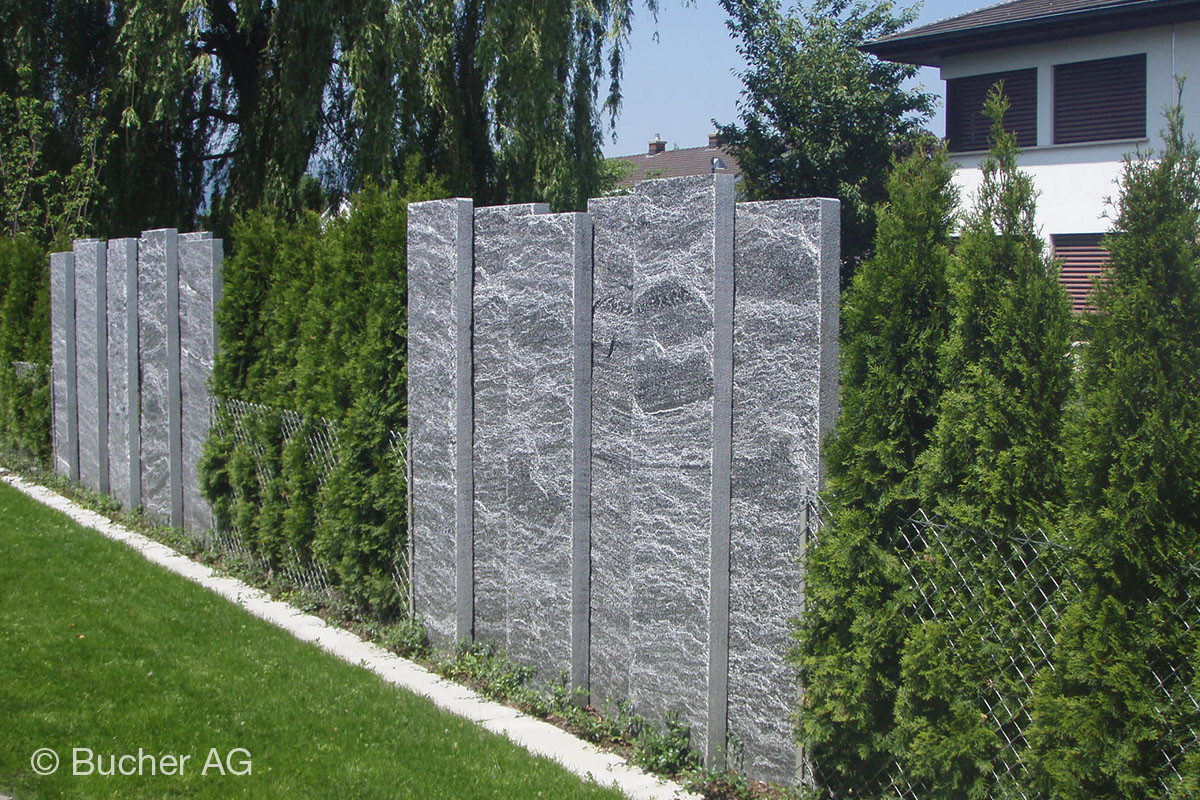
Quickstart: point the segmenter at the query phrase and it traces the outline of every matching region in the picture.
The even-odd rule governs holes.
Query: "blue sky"
[[[642,152],[657,132],[669,146],[690,147],[706,144],[712,118],[724,123],[737,119],[737,102],[742,86],[736,74],[744,65],[725,25],[725,15],[716,0],[697,0],[691,5],[684,5],[678,0],[662,0],[657,25],[644,8],[639,12],[629,44],[622,83],[623,101],[616,128],[617,140],[615,144],[605,122],[604,154],[610,156]],[[959,14],[991,4],[995,0],[928,0],[920,10],[919,24]],[[936,69],[924,68],[918,81],[940,95],[943,87]],[[944,125],[940,106],[931,126],[935,132],[942,133]],[[652,38],[657,29],[658,43]]]

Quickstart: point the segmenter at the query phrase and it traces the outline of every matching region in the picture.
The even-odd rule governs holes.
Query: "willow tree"
[[[142,0],[127,5],[118,37],[125,124],[130,128],[182,117],[205,136],[208,180],[233,210],[266,202],[286,208],[296,205],[301,176],[312,170],[334,189],[355,188],[370,178],[385,182],[402,175],[414,155],[426,170],[447,178],[449,190],[488,202],[549,198],[558,207],[578,207],[598,183],[601,120],[597,109],[602,81],[608,80],[605,104],[614,113],[619,103],[622,54],[632,20],[633,0],[561,0],[533,3],[522,0],[435,0],[414,5],[385,0],[306,0],[233,3],[229,0]]]

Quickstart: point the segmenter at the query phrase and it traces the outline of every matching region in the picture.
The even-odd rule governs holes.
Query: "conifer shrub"
[[[50,364],[49,313],[49,260],[46,251],[30,237],[0,238],[0,452],[47,465],[51,456],[50,373],[44,366]],[[12,365],[18,361],[35,363],[44,367],[18,372]]]
[[[322,564],[360,609],[387,620],[404,610],[398,576],[406,549],[405,471],[395,444],[406,428],[406,203],[444,195],[436,181],[410,181],[387,190],[368,188],[353,198],[348,214],[323,221],[314,213],[292,222],[264,210],[249,214],[235,226],[224,273],[225,291],[218,317],[221,342],[212,382],[217,398],[254,403],[252,408],[219,405],[218,422],[207,441],[201,476],[218,524],[236,528],[256,555],[275,567],[314,558]],[[322,420],[331,422],[337,434],[331,469],[309,449]],[[294,419],[283,412],[299,412],[298,426]]]
[[[1004,786],[1007,739],[1019,733],[1021,720],[995,720],[985,699],[998,697],[1018,707],[1029,690],[1015,670],[996,672],[991,654],[1002,653],[1012,637],[1025,636],[1023,610],[1015,609],[999,588],[1008,578],[1007,567],[1025,545],[1019,537],[997,536],[993,555],[981,561],[973,542],[984,530],[1004,534],[1051,525],[1063,503],[1062,417],[1071,389],[1070,337],[1071,319],[1067,295],[1058,280],[1058,265],[1047,257],[1035,224],[1035,194],[1030,176],[1018,170],[1016,138],[1001,125],[1008,104],[999,85],[989,95],[985,109],[993,120],[991,148],[982,165],[983,179],[966,219],[948,274],[953,321],[941,355],[942,392],[929,448],[920,457],[918,480],[925,507],[949,524],[940,534],[941,549],[924,554],[928,585],[942,587],[961,584],[963,559],[972,558],[972,585],[949,595],[937,618],[915,623],[903,648],[892,743],[904,773],[920,784],[922,797],[956,799],[994,797]]]
[[[942,384],[937,359],[950,325],[946,275],[956,196],[945,151],[940,147],[917,153],[896,164],[887,188],[892,201],[879,210],[874,256],[859,267],[843,302],[841,362],[842,410],[833,436],[825,442],[824,459],[827,467],[829,519],[807,561],[808,612],[802,620],[796,659],[803,686],[799,736],[826,780],[868,797],[883,790],[893,759],[890,742],[894,701],[900,673],[900,649],[908,624],[896,550],[899,527],[917,510],[920,499],[912,474],[918,457],[926,449]]]
[[[1078,411],[1071,418],[1072,446],[1069,463],[1070,508],[1064,528],[1078,557],[1074,572],[1081,590],[1063,617],[1052,669],[1043,670],[1037,684],[1031,740],[1044,791],[1057,798],[1099,800],[1195,797],[1200,790],[1200,754],[1189,730],[1200,726],[1194,703],[1200,668],[1200,627],[1186,623],[1200,597],[1200,354],[1200,153],[1183,131],[1182,114],[1178,107],[1168,110],[1164,149],[1156,159],[1145,153],[1126,159],[1112,234],[1104,239],[1112,261],[1094,296],[1093,338],[1082,354]]]

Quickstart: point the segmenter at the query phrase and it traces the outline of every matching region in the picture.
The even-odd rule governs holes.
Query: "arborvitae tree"
[[[1047,508],[1062,504],[1062,417],[1071,383],[1070,342],[1071,318],[1067,295],[1058,279],[1058,265],[1047,257],[1035,223],[1036,196],[1031,176],[1018,170],[1016,136],[1001,125],[1009,104],[997,88],[989,94],[985,110],[993,118],[992,148],[982,164],[983,180],[963,229],[949,272],[954,319],[941,364],[946,390],[940,402],[933,446],[922,460],[922,494],[933,502],[933,511],[956,523],[999,530],[1044,524]]]
[[[990,655],[1008,645],[1006,637],[1024,635],[1022,618],[998,589],[1006,578],[1008,540],[996,542],[997,557],[980,562],[972,538],[987,530],[1004,533],[1018,527],[1043,525],[1062,500],[1061,420],[1070,387],[1070,308],[1054,262],[1047,258],[1035,226],[1035,195],[1031,178],[1017,169],[1016,135],[1003,129],[1002,120],[1008,104],[997,87],[990,94],[985,108],[993,120],[992,147],[982,166],[983,179],[950,265],[949,281],[954,321],[942,357],[943,392],[929,450],[921,457],[920,492],[927,505],[951,525],[940,533],[940,544],[921,556],[932,587],[944,588],[949,606],[936,618],[914,626],[905,642],[896,707],[895,744],[898,760],[923,797],[949,800],[1003,796],[1006,789],[997,759],[1013,731],[997,729],[997,724],[1012,726],[978,698],[996,692],[1007,699],[1026,691],[1012,670],[996,674]],[[955,553],[972,558],[971,575],[980,582],[964,592],[947,591],[963,580]]]
[[[16,360],[46,365],[50,362],[49,287],[48,257],[44,249],[29,237],[20,236],[14,239],[0,239],[0,451],[47,464],[51,456],[49,377],[48,370],[36,369],[20,375],[11,365]]]
[[[1113,232],[1105,241],[1112,260],[1095,294],[1094,335],[1083,356],[1078,415],[1072,419],[1071,504],[1066,531],[1080,558],[1075,577],[1082,589],[1063,619],[1053,668],[1040,675],[1032,739],[1046,788],[1054,798],[1123,799],[1197,796],[1200,791],[1200,764],[1185,723],[1195,726],[1195,709],[1184,690],[1195,692],[1200,655],[1200,639],[1178,614],[1194,613],[1200,586],[1195,567],[1200,554],[1200,150],[1184,133],[1179,107],[1168,110],[1164,151],[1156,161],[1144,153],[1125,161]],[[1175,765],[1185,773],[1181,786],[1163,755],[1177,756],[1185,746],[1193,751],[1191,759]]]
[[[881,789],[892,760],[888,745],[899,666],[898,650],[907,624],[895,600],[899,577],[895,549],[899,526],[919,507],[913,469],[929,438],[942,385],[936,360],[949,326],[946,273],[953,216],[958,199],[944,149],[921,151],[896,164],[887,188],[892,201],[879,209],[874,256],[860,267],[844,300],[841,360],[842,410],[834,435],[825,444],[831,517],[808,561],[807,589],[810,609],[802,624],[798,660],[804,691],[800,720],[801,737],[822,773],[866,796]]]

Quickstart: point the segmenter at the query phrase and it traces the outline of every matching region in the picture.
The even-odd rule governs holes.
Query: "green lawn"
[[[0,484],[0,792],[20,800],[31,797],[476,798],[615,798],[621,795],[580,781],[566,771],[382,681],[260,621],[209,592],[147,562],[131,550],[46,509],[5,484]],[[108,756],[144,753],[142,776],[73,776],[72,748],[89,748],[107,770]],[[215,766],[202,773],[214,747],[220,757],[239,747],[250,754],[251,774],[222,776]],[[53,748],[62,762],[51,777],[36,776],[29,760],[38,748]],[[182,776],[149,775],[151,760],[168,754],[187,755]],[[234,752],[230,766],[241,771],[246,754]]]

